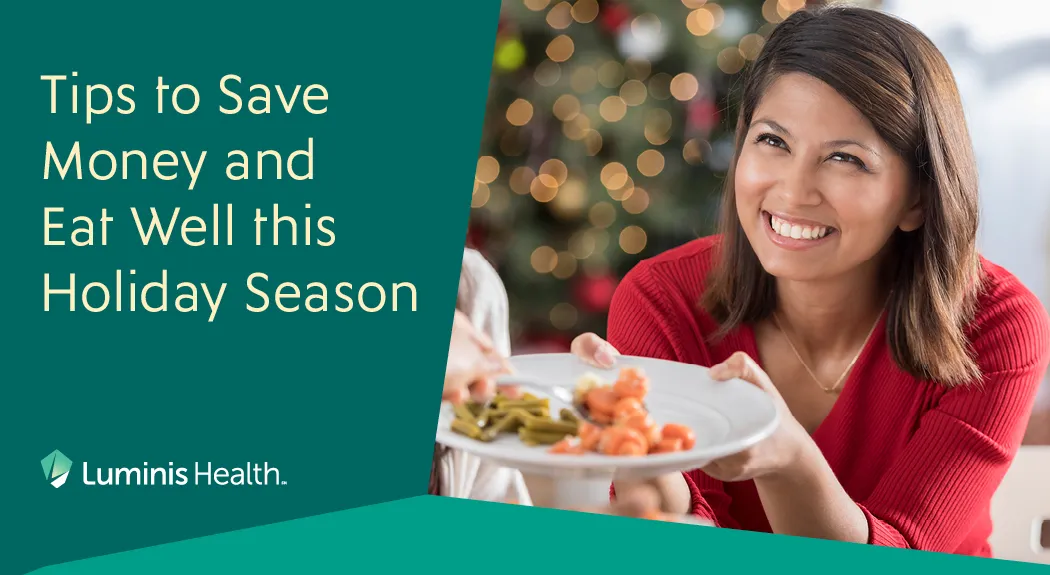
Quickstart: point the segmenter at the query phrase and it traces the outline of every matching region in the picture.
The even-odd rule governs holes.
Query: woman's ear
[[[905,232],[911,232],[920,228],[924,222],[924,215],[921,203],[921,196],[918,187],[914,187],[909,195],[910,206],[904,213],[898,227]]]

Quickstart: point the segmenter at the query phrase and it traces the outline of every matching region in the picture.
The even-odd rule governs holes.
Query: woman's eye
[[[781,138],[771,134],[761,134],[755,141],[759,143],[764,143],[771,146],[779,148],[786,148],[786,145]]]
[[[862,169],[866,169],[865,164],[858,158],[854,156],[848,154],[842,153],[834,153],[828,158],[840,162],[844,162],[853,164]]]

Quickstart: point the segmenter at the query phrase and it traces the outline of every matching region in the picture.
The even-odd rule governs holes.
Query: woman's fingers
[[[651,485],[641,484],[630,488],[626,493],[618,494],[616,500],[612,505],[611,510],[613,514],[631,517],[642,517],[661,508],[661,497],[659,491]]]
[[[603,368],[611,368],[614,364],[619,353],[612,345],[593,333],[585,333],[575,338],[571,344],[570,351],[575,355],[587,363],[593,366]]]
[[[745,353],[738,351],[725,361],[712,367],[709,372],[712,378],[718,381],[724,381],[735,378],[744,380],[768,392],[775,393],[775,388],[765,373],[752,358]]]
[[[499,385],[497,388],[499,393],[503,394],[503,395],[512,400],[521,399],[523,395],[521,388],[517,385]]]
[[[460,382],[447,382],[442,395],[442,401],[447,401],[453,404],[459,404],[465,402],[469,398],[470,394],[465,384],[460,384]]]

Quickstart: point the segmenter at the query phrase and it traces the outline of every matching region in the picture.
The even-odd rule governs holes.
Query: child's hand
[[[489,338],[477,330],[466,315],[456,310],[452,331],[442,399],[456,403],[464,401],[471,397],[478,401],[488,401],[496,392],[494,377],[512,372],[509,363],[495,349],[493,344]],[[504,393],[515,395],[515,389],[505,387]]]
[[[662,503],[660,492],[653,486],[643,484],[634,487],[607,507],[598,509],[577,509],[581,511],[635,518],[651,519],[682,522],[710,526],[710,522],[691,517],[678,516],[661,512]]]

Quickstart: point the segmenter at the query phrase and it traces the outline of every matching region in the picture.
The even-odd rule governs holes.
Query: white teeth
[[[775,216],[771,216],[770,223],[771,228],[779,235],[795,239],[819,239],[827,235],[829,227],[823,226],[806,226],[789,223]]]

